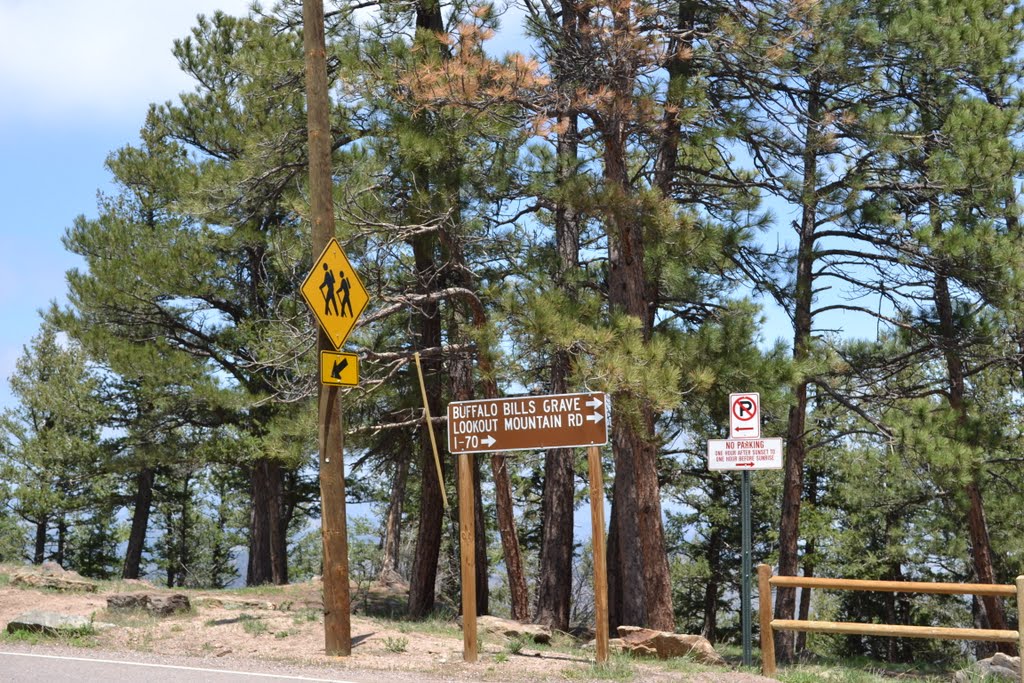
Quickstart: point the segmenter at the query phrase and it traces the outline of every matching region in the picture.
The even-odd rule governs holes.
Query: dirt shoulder
[[[362,595],[353,589],[352,656],[343,658],[325,656],[321,587],[318,581],[279,587],[215,591],[167,590],[142,582],[99,582],[96,593],[70,592],[15,586],[8,579],[18,568],[0,565],[0,627],[8,644],[25,642],[25,636],[6,635],[6,623],[26,612],[38,610],[91,618],[95,624],[111,623],[113,627],[98,627],[92,635],[58,643],[122,653],[193,657],[196,661],[260,660],[334,671],[376,671],[415,678],[430,678],[458,681],[584,681],[599,679],[650,681],[690,681],[702,683],[751,683],[770,680],[752,674],[707,667],[690,662],[647,663],[616,656],[603,670],[594,665],[593,654],[567,636],[556,637],[550,646],[525,644],[490,635],[481,636],[479,661],[470,665],[463,661],[461,631],[454,621],[403,621],[404,596],[384,588],[374,588]],[[164,595],[185,593],[193,606],[191,612],[161,619],[141,612],[124,613],[107,611],[107,598],[112,594],[142,592]],[[44,638],[34,635],[34,643],[42,643]]]

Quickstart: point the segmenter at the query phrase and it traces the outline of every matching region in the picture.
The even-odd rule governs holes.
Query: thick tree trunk
[[[251,485],[252,507],[250,518],[249,559],[247,574],[247,585],[259,585],[269,583],[280,585],[287,584],[287,554],[286,541],[281,525],[282,497],[282,475],[280,463],[268,458],[261,458],[254,463],[251,473]]]
[[[612,398],[617,405],[638,405],[637,419],[616,418],[611,426],[615,455],[615,477],[612,506],[617,507],[618,541],[618,564],[609,570],[618,573],[622,588],[620,616],[625,622],[668,631],[675,630],[668,562],[664,541],[656,457],[653,408],[648,400],[619,390]],[[625,103],[611,104],[613,112],[604,122],[602,137],[604,144],[604,173],[610,205],[608,290],[610,308],[637,318],[641,323],[645,341],[650,339],[652,324],[644,263],[644,240],[631,195],[626,159],[626,124],[614,112],[627,110]],[[616,97],[628,98],[628,89],[620,84]]]
[[[808,101],[808,112],[804,143],[802,209],[797,258],[797,274],[794,305],[794,360],[798,366],[809,358],[812,336],[812,321],[814,248],[818,198],[817,193],[817,172],[820,104],[817,84],[812,81]],[[808,381],[801,377],[794,387],[794,403],[790,409],[788,421],[779,541],[779,575],[797,576],[799,564],[798,549],[800,509],[803,485],[803,472],[806,453],[806,416],[808,404]],[[796,607],[796,592],[794,588],[779,588],[776,594],[775,617],[779,619],[793,619]],[[794,632],[778,631],[776,635],[776,658],[781,663],[791,663],[795,656]]]
[[[126,553],[122,573],[122,579],[139,579],[141,565],[152,502],[155,473],[153,469],[148,467],[140,470],[136,476],[136,489],[131,527],[127,544]]]

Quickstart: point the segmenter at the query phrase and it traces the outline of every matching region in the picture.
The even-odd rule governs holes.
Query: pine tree
[[[64,565],[72,555],[68,552],[69,534],[109,503],[108,453],[101,439],[101,430],[108,416],[107,408],[101,403],[98,390],[100,382],[79,345],[61,340],[58,327],[45,319],[39,333],[25,349],[10,380],[11,391],[18,403],[0,415],[0,442],[4,456],[0,465],[0,480],[12,487],[10,504],[17,516],[34,527],[34,542],[30,557],[36,565],[50,558]]]

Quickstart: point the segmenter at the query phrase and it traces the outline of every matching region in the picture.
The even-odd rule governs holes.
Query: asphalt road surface
[[[254,661],[236,661],[227,662],[118,653],[87,652],[72,650],[4,647],[0,652],[0,680],[4,683],[85,683],[143,681],[147,683],[241,683],[251,681],[255,683],[329,682],[334,683],[398,683],[404,681],[424,681],[421,675],[412,673],[340,671],[326,668],[312,668]]]

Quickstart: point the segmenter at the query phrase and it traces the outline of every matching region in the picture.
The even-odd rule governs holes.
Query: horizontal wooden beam
[[[975,640],[993,642],[1017,643],[1019,638],[1018,631],[937,627],[836,622],[773,619],[770,624],[774,630],[781,630],[856,635],[943,639],[952,640]]]
[[[816,577],[786,576],[772,576],[769,584],[778,587],[800,587],[824,589],[911,593],[952,594],[1013,597],[1017,594],[1014,585],[987,584],[941,583],[868,580]]]

